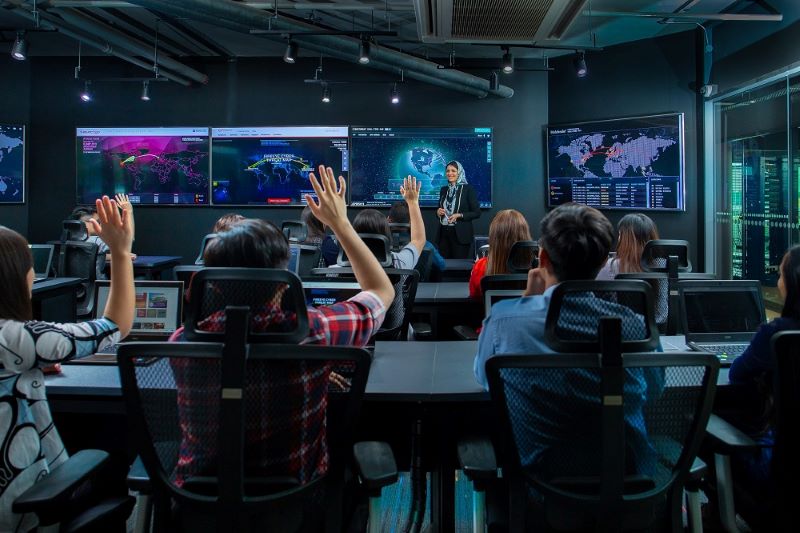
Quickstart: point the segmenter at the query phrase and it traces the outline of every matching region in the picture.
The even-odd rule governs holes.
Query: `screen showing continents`
[[[209,173],[210,169],[208,128],[77,128],[77,203],[90,204],[98,197],[123,192],[128,194],[132,203],[143,204],[177,204],[200,205],[208,203]]]
[[[24,199],[24,126],[0,125],[0,203],[22,203]]]
[[[599,208],[684,210],[683,151],[683,115],[671,114],[548,127],[548,205],[552,207],[571,201],[587,204]]]

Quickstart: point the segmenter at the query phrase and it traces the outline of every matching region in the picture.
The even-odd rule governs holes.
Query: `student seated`
[[[387,219],[388,223],[397,223],[408,224],[410,220],[409,208],[407,202],[404,201],[400,202],[395,202],[390,209]],[[431,251],[433,259],[432,262],[432,270],[440,273],[444,271],[446,264],[444,259],[441,255],[438,250],[429,240],[425,241],[424,249]]]
[[[385,272],[365,243],[360,239],[347,217],[345,202],[345,181],[340,176],[338,188],[332,169],[319,166],[320,181],[310,172],[311,184],[318,197],[317,203],[307,194],[308,205],[318,219],[333,230],[349,259],[362,291],[351,299],[331,305],[307,308],[309,332],[303,344],[350,346],[364,346],[379,329],[394,298],[394,289]],[[247,219],[237,223],[209,244],[205,252],[205,266],[213,267],[286,268],[290,259],[289,243],[282,231],[271,223],[258,219]],[[183,368],[191,362],[172,361],[181,413],[182,442],[179,461],[175,472],[179,485],[186,479],[207,469],[205,446],[215,446],[217,438],[202,415],[203,410],[192,410],[190,406],[204,404],[204,388],[191,380],[198,379],[198,369]],[[316,441],[316,445],[300,451],[293,460],[278,466],[275,458],[263,457],[258,460],[275,466],[270,475],[294,477],[304,483],[324,473],[327,468],[327,453],[322,442]],[[283,314],[268,300],[260,311],[254,312],[260,319],[253,322],[266,329],[283,319]],[[328,378],[335,382],[338,378],[328,368],[326,379],[310,379],[290,386],[328,387]],[[265,442],[275,443],[275,435],[253,434],[248,431],[247,441],[264,443],[263,449],[269,448]],[[213,331],[224,319],[224,312],[203,319],[203,327]],[[261,393],[268,399],[275,385],[264,381]],[[175,341],[184,340],[183,327],[170,338]]]
[[[507,264],[511,248],[516,241],[531,240],[531,236],[529,226],[523,215],[518,211],[511,209],[499,211],[491,222],[489,230],[489,252],[487,256],[476,261],[471,272],[469,284],[470,298],[477,300],[483,299],[480,282],[485,275],[509,274]]]
[[[69,219],[83,222],[86,226],[88,237],[85,241],[98,244],[98,257],[96,263],[96,279],[106,279],[105,263],[112,260],[109,247],[97,233],[94,228],[90,223],[91,220],[97,220],[97,209],[93,206],[77,206],[70,214]],[[133,213],[133,208],[127,194],[121,193],[115,195],[115,201],[118,207],[127,213],[130,222],[132,234],[132,239],[135,240],[135,223]],[[137,254],[129,253],[130,259],[135,260]]]
[[[114,201],[105,196],[97,204],[97,213],[87,224],[95,235],[106,243],[113,258],[111,289],[102,319],[74,324],[57,324],[32,320],[31,292],[34,276],[32,257],[25,238],[10,229],[0,226],[0,320],[0,422],[0,449],[2,481],[0,485],[0,531],[27,531],[37,525],[37,516],[13,514],[11,510],[13,501],[46,473],[65,462],[68,456],[53,422],[46,400],[42,367],[92,354],[100,347],[117,342],[127,335],[132,325],[135,303],[132,263],[129,259],[133,232],[127,210],[120,213]]]
[[[320,259],[318,267],[326,267],[335,265],[340,251],[338,244],[333,235],[328,235],[324,224],[315,217],[310,207],[306,206],[303,210],[301,216],[301,220],[306,224],[307,230],[307,236],[303,244],[314,246],[320,248]]]
[[[237,213],[226,213],[217,220],[212,228],[211,233],[220,233],[226,231],[232,227],[232,226],[246,218],[242,215]]]

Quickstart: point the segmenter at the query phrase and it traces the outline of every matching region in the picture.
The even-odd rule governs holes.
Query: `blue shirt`
[[[597,444],[600,382],[598,371],[581,369],[560,369],[556,378],[551,371],[508,370],[504,373],[506,398],[510,408],[512,428],[522,466],[536,466],[546,451],[559,447],[559,453],[567,453],[576,459],[572,465],[578,473],[599,465],[600,448]],[[550,354],[555,352],[545,343],[545,321],[554,287],[550,287],[541,295],[505,300],[496,303],[483,323],[474,364],[474,372],[478,383],[488,388],[484,366],[488,359],[498,354]],[[650,475],[656,467],[655,453],[647,438],[643,409],[648,400],[660,396],[664,385],[664,369],[628,369],[624,387],[624,398],[626,429],[627,464],[638,473]],[[623,320],[623,337],[628,339],[645,338],[644,318],[625,307],[602,299],[582,297],[571,302],[568,297],[563,304],[560,325],[579,336],[595,338],[597,319],[601,316],[620,316]],[[587,427],[587,420],[597,421],[597,427]]]

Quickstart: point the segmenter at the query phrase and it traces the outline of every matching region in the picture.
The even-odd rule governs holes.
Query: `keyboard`
[[[716,354],[723,365],[729,365],[748,348],[749,343],[723,344],[706,344],[690,343],[690,347],[697,350]]]

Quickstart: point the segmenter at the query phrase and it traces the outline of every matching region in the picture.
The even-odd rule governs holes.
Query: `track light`
[[[514,58],[510,51],[508,47],[503,47],[504,53],[502,57],[502,69],[503,73],[508,74],[513,73],[514,69]]]
[[[331,93],[330,88],[328,85],[324,85],[323,88],[322,102],[325,103],[330,103],[331,99]]]
[[[294,64],[296,60],[298,52],[298,44],[289,39],[283,58],[285,62],[290,64]]]
[[[500,85],[498,73],[496,71],[492,71],[489,78],[489,87],[490,91],[494,91],[498,90]]]
[[[25,38],[24,32],[18,32],[15,40],[11,50],[11,57],[16,60],[21,61],[26,60],[27,56],[27,44]]]
[[[84,86],[84,90],[80,93],[80,99],[84,102],[88,102],[92,101],[93,97],[92,93],[90,89],[90,82],[86,81]]]
[[[400,100],[399,91],[397,87],[397,84],[395,83],[391,91],[391,103],[394,104],[399,104]]]
[[[149,82],[144,80],[143,84],[143,88],[142,92],[141,97],[140,97],[142,101],[148,102],[150,101],[149,90]]]
[[[370,62],[370,48],[371,46],[369,41],[363,38],[360,43],[359,50],[359,60],[358,58],[359,63],[366,65]]]
[[[573,63],[577,77],[582,78],[586,76],[588,72],[587,64],[586,64],[584,52],[578,52],[573,60]]]

